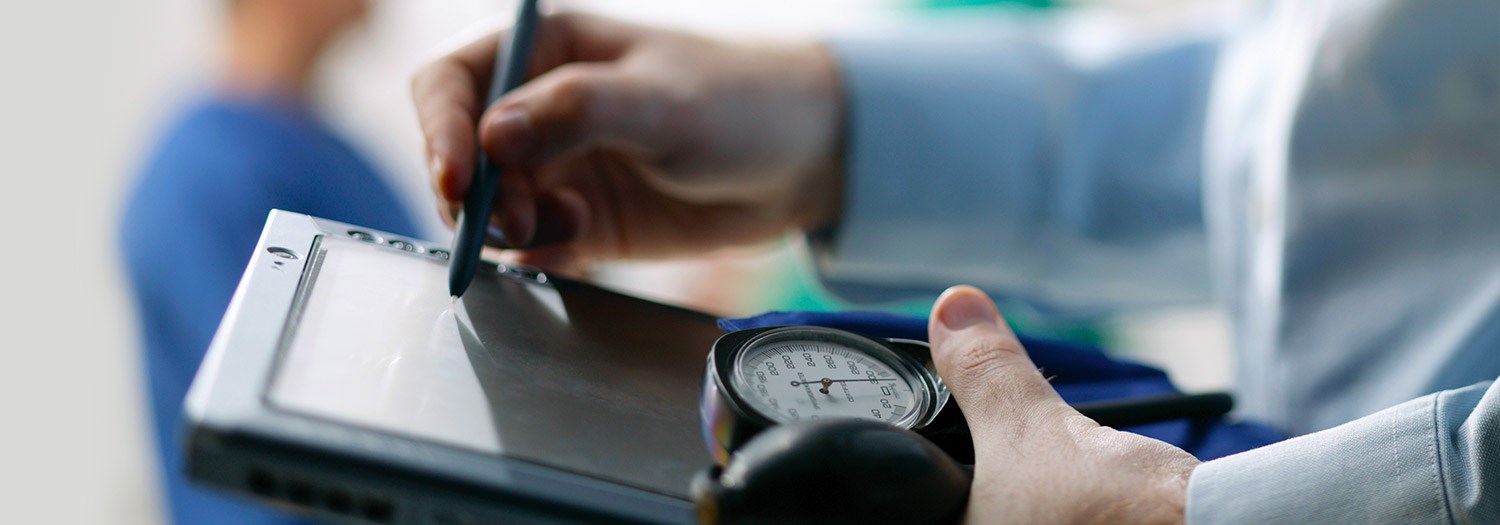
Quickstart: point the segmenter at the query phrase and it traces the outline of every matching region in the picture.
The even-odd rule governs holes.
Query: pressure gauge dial
[[[702,406],[706,437],[717,455],[723,456],[757,431],[776,424],[812,419],[853,418],[877,420],[905,429],[918,429],[931,422],[950,397],[933,367],[926,343],[915,341],[874,339],[843,331],[819,327],[796,326],[755,329],[729,334],[719,340],[710,358]]]
[[[730,379],[732,388],[763,416],[776,422],[842,417],[878,419],[909,429],[914,419],[925,411],[933,385],[917,369],[890,350],[868,339],[851,337],[829,330],[803,328],[768,332],[749,342],[736,358]]]

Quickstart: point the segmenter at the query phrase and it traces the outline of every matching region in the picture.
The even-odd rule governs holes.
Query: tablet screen
[[[706,356],[719,331],[710,318],[568,281],[539,282],[483,266],[463,299],[455,304],[448,294],[446,262],[368,242],[324,236],[298,293],[301,300],[266,397],[277,408],[412,438],[532,462],[685,499],[691,475],[713,461],[699,438],[697,402]]]

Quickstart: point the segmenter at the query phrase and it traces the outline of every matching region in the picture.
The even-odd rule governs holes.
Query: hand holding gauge
[[[753,329],[730,333],[717,340],[710,356],[700,410],[706,439],[719,464],[701,472],[692,485],[701,523],[817,523],[821,525],[883,521],[942,523],[954,521],[966,505],[971,473],[954,458],[972,458],[971,441],[967,425],[937,371],[927,343],[900,339],[875,339],[823,327],[791,326]],[[1124,426],[1172,419],[1220,416],[1233,404],[1228,394],[1174,395],[1073,407],[1105,426]],[[899,508],[877,500],[894,492],[908,496]]]

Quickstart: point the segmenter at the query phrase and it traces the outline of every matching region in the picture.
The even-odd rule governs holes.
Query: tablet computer
[[[523,267],[484,264],[466,295],[456,303],[448,296],[446,247],[355,226],[274,210],[189,393],[186,447],[188,475],[198,482],[327,518],[377,523],[693,522],[687,487],[694,472],[712,462],[698,429],[697,404],[707,352],[721,332],[708,315],[627,296]]]

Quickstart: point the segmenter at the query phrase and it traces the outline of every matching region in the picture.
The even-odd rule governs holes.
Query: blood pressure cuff
[[[1159,369],[1109,357],[1097,347],[1054,340],[1041,339],[1018,335],[1032,360],[1051,379],[1051,383],[1062,398],[1071,403],[1119,400],[1178,393],[1165,372]],[[1264,424],[1216,418],[1209,420],[1179,420],[1129,427],[1121,429],[1173,444],[1206,461],[1260,447],[1283,440],[1287,437]],[[870,337],[927,341],[927,319],[872,312],[772,312],[753,317],[719,320],[719,326],[727,331],[773,326],[806,325],[839,329]]]

